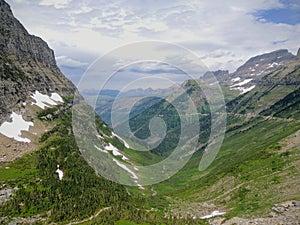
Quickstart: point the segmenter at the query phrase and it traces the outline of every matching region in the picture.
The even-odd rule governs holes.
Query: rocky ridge
[[[7,121],[12,110],[19,110],[21,104],[27,101],[31,94],[37,90],[42,93],[48,95],[52,92],[55,92],[63,96],[73,95],[75,89],[74,85],[62,74],[56,64],[54,53],[44,41],[40,38],[29,34],[23,26],[14,16],[9,6],[4,0],[0,0],[0,123]]]
[[[299,60],[300,52],[300,48],[296,56],[291,53],[286,49],[281,49],[275,51],[263,54],[253,57],[248,60],[234,72],[232,73],[223,70],[213,71],[214,76],[217,78],[221,85],[229,87],[232,90],[238,90],[242,94],[246,93],[258,86],[263,85],[264,77],[276,71],[283,69],[288,65]]]

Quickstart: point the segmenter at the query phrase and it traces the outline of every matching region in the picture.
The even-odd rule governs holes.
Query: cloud
[[[179,69],[167,64],[162,63],[150,62],[145,62],[141,63],[132,65],[128,68],[125,68],[121,70],[119,70],[120,72],[129,71],[134,73],[149,74],[174,74],[172,75],[179,74],[184,74],[184,72]]]
[[[56,8],[56,9],[60,9],[68,7],[66,6],[73,0],[41,0],[39,3],[39,5],[44,6],[52,6]]]
[[[88,63],[84,63],[77,60],[75,60],[66,56],[57,56],[56,59],[57,63],[62,66],[75,67],[83,67],[88,65]]]
[[[80,61],[91,63],[94,58],[84,59],[86,55],[100,56],[119,46],[138,41],[153,40],[160,40],[179,44],[193,51],[211,70],[224,69],[234,70],[249,58],[255,55],[281,48],[286,48],[295,53],[299,47],[300,25],[294,17],[290,16],[288,22],[276,21],[277,16],[273,12],[288,10],[297,16],[299,11],[299,0],[282,1],[278,0],[264,0],[240,1],[230,0],[226,1],[220,0],[189,0],[183,1],[175,0],[157,1],[147,0],[143,1],[135,0],[112,1],[100,0],[90,0],[86,1],[78,0],[42,0],[29,4],[21,0],[6,0],[11,4],[15,14],[30,32],[41,37],[46,40],[59,56],[66,56],[80,63],[64,59],[66,64],[81,67]],[[35,15],[33,17],[31,11],[35,11]]]

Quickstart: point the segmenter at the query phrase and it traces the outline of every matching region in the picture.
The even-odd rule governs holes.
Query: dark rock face
[[[4,0],[0,0],[0,15],[1,13],[0,22],[0,49],[9,56],[13,57],[21,62],[27,62],[29,58],[37,62],[42,63],[46,66],[55,66],[56,64],[53,51],[48,47],[47,43],[40,38],[29,34],[20,22],[16,19],[15,19],[9,6]]]
[[[23,26],[13,15],[9,5],[4,0],[0,0],[0,123],[3,122],[9,113],[20,103],[25,101],[30,97],[31,93],[37,90],[44,94],[48,94],[52,92],[56,92],[63,96],[71,95],[74,93],[75,89],[74,85],[62,74],[56,64],[54,53],[42,39],[38,37],[29,34]]]

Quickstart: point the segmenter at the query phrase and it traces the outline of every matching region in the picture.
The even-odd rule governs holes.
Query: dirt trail
[[[66,224],[68,225],[72,225],[79,224],[90,221],[91,220],[99,216],[100,213],[104,211],[108,210],[112,207],[104,207],[106,208],[101,208],[97,213],[93,215],[88,218],[84,219],[80,221],[76,221]]]

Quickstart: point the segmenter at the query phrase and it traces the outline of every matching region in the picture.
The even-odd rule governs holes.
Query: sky
[[[165,0],[161,1],[155,0],[122,0],[118,1],[96,0],[7,0],[11,7],[14,14],[31,34],[37,35],[44,39],[55,52],[57,62],[64,74],[76,84],[78,84],[83,75],[95,60],[100,58],[121,46],[127,45],[131,43],[147,41],[162,41],[180,46],[191,51],[211,70],[223,69],[232,72],[252,56],[280,49],[287,49],[295,55],[300,45],[300,0],[253,0],[249,1],[229,0]],[[186,75],[172,65],[167,65],[163,63],[141,62],[122,69],[118,72],[119,78],[107,85],[107,88],[120,89],[138,76],[152,75],[158,77],[167,77],[176,82],[181,82],[186,79]],[[166,84],[162,81],[146,82],[143,87],[163,88]],[[96,88],[91,81],[90,88]],[[132,52],[128,50],[128,56]]]

